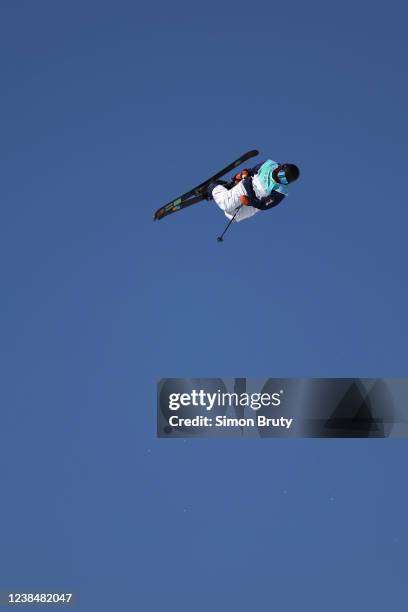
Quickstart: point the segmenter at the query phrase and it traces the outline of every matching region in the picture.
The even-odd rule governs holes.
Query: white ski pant
[[[233,216],[237,208],[241,207],[238,212],[235,218],[237,222],[248,218],[260,211],[252,206],[241,206],[240,195],[248,195],[241,181],[230,190],[221,185],[217,185],[212,191],[212,197],[220,209],[224,211],[225,215],[228,219],[232,219]]]

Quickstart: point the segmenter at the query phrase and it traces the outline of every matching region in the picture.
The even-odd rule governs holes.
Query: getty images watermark
[[[212,437],[216,436],[249,437],[353,437],[363,438],[408,437],[408,379],[365,379],[361,378],[301,379],[276,378],[258,379],[237,378],[233,379],[181,379],[170,378],[159,381],[157,392],[157,436],[162,437]]]
[[[262,408],[280,407],[284,391],[269,393],[223,392],[219,389],[215,392],[209,392],[202,389],[193,389],[189,392],[179,393],[170,393],[168,397],[168,406],[170,411],[178,411],[182,408],[201,408],[208,412],[217,411],[221,408],[249,408],[253,411],[258,411]],[[260,415],[256,417],[228,417],[224,415],[211,416],[198,415],[190,417],[181,417],[177,415],[171,415],[168,420],[170,427],[256,427],[283,427],[289,429],[294,419],[282,417],[277,418]]]

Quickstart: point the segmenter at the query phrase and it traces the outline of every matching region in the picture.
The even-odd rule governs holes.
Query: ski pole
[[[226,227],[221,235],[217,237],[217,241],[219,242],[223,242],[223,238],[230,226],[234,220],[237,214],[241,208],[242,207],[242,203],[236,210],[233,216],[230,220]]]

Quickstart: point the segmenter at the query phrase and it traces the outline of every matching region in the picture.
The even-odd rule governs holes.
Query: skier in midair
[[[210,184],[207,191],[207,199],[214,201],[230,220],[235,216],[235,221],[240,221],[248,218],[262,210],[268,210],[281,203],[288,194],[288,185],[299,178],[299,170],[296,165],[287,163],[280,164],[270,159],[250,169],[244,169],[235,176],[233,185],[220,180]]]

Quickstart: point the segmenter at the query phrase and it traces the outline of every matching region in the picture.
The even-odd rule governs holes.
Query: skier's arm
[[[259,210],[267,210],[279,204],[285,197],[285,195],[277,192],[272,192],[271,194],[263,198],[257,198],[250,194],[246,195],[241,195],[240,200],[241,204],[245,206],[250,206]]]
[[[259,169],[263,164],[265,162],[263,162],[259,164],[250,169],[245,168],[236,174],[233,179],[235,184],[239,183],[240,181],[245,179],[246,178],[255,176]]]
[[[268,210],[276,206],[284,200],[285,195],[276,191],[263,198],[257,199],[259,198],[250,198],[251,203],[250,205],[260,210]]]

